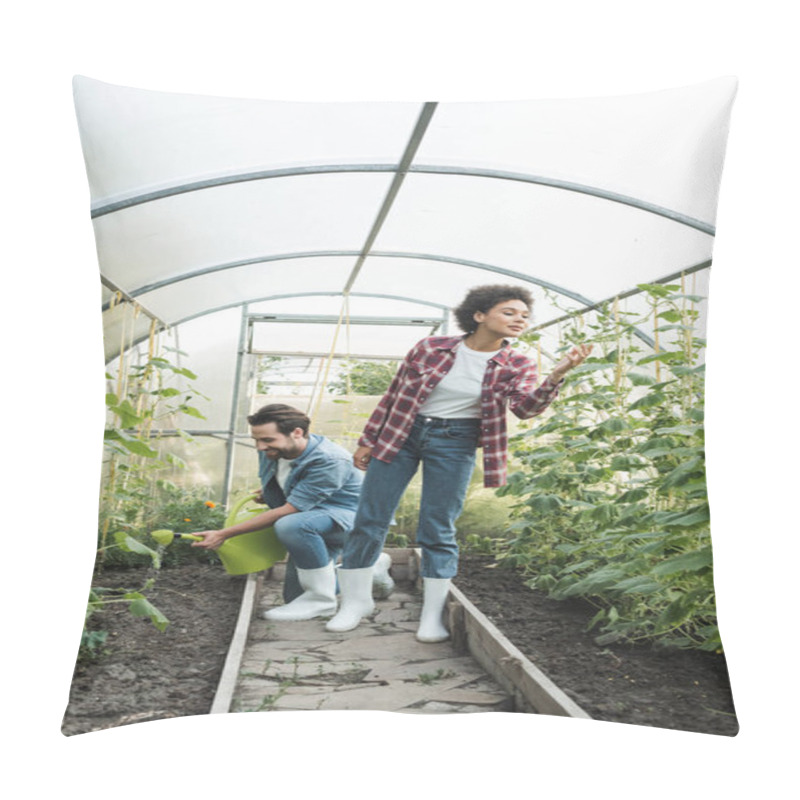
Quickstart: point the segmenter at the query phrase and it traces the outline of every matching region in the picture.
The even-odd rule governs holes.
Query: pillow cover
[[[718,193],[735,80],[727,79],[635,96],[493,103],[292,103],[160,93],[76,77],[74,87],[103,291],[108,419],[96,567],[64,731],[68,735],[145,720],[205,713],[295,709],[381,709],[427,713],[520,710],[728,735],[738,731],[715,607],[704,454],[703,378],[708,285]],[[424,642],[415,637],[428,573],[425,538],[417,533],[421,483],[415,477],[394,515],[380,569],[369,575],[377,607],[355,631],[330,631],[323,622],[336,607],[300,620],[255,615],[319,589],[297,556],[228,573],[226,552],[191,546],[204,532],[242,526],[295,497],[295,513],[322,509],[342,537],[351,524],[358,498],[331,502],[332,490],[299,469],[278,479],[254,450],[248,416],[267,403],[288,405],[310,418],[313,447],[328,458],[321,469],[327,479],[340,470],[407,352],[425,337],[459,335],[456,308],[471,288],[497,284],[530,293],[531,323],[510,345],[545,378],[574,346],[592,346],[539,416],[522,420],[508,413],[509,438],[483,445],[456,529],[461,558],[443,607],[449,639]],[[490,479],[492,446],[508,458],[507,479]],[[341,540],[328,553],[338,559]]]

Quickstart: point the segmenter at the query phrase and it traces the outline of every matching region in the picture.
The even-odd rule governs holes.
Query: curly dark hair
[[[473,317],[476,312],[486,313],[499,303],[513,299],[523,301],[531,311],[534,302],[531,293],[522,287],[511,285],[487,285],[476,287],[470,290],[460,305],[454,311],[458,326],[466,333],[471,333],[476,330],[478,324]]]
[[[269,404],[261,408],[253,414],[247,417],[248,423],[252,426],[274,423],[281,434],[288,435],[297,428],[301,428],[305,437],[307,437],[310,424],[310,419],[306,414],[295,408],[285,404]]]

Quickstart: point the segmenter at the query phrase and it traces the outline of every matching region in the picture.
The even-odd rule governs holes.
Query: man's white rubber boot
[[[373,574],[373,566],[364,568],[352,569],[338,568],[338,574],[340,593],[340,605],[338,613],[326,624],[326,630],[333,632],[344,632],[356,628],[363,618],[373,612],[375,607],[372,596]]]
[[[392,563],[391,556],[387,553],[383,552],[373,566],[373,597],[380,599],[387,599],[395,588],[395,584],[389,572]]]
[[[420,620],[420,624],[416,636],[417,640],[428,643],[439,642],[449,639],[450,635],[443,621],[443,614],[451,582],[451,579],[429,578],[423,578],[423,605]]]
[[[298,581],[305,592],[287,604],[270,609],[262,614],[262,618],[273,621],[294,621],[311,619],[321,616],[329,616],[334,614],[337,608],[336,595],[336,575],[332,561],[326,566],[321,568],[308,570],[297,568]]]

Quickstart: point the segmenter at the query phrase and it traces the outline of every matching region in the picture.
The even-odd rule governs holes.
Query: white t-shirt
[[[419,413],[425,416],[441,418],[481,418],[481,393],[483,380],[488,361],[498,354],[500,350],[490,352],[474,351],[462,342],[455,351],[455,360],[451,369],[440,381],[420,407]]]
[[[277,482],[281,489],[283,490],[294,460],[279,458],[277,462],[276,477]]]

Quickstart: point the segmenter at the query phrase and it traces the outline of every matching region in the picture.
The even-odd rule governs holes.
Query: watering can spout
[[[233,575],[249,574],[267,569],[286,555],[286,549],[279,541],[274,529],[270,527],[232,537],[224,542],[216,551],[227,573]],[[252,500],[254,495],[247,494],[233,506],[225,522],[225,526],[230,527],[263,512],[258,508],[244,508]],[[201,541],[202,537],[185,533],[178,533],[165,529],[152,531],[151,536],[159,545],[167,546],[179,538],[189,541]]]
[[[181,539],[189,541],[199,541],[203,538],[201,537],[185,533],[176,533],[170,530],[164,529],[160,529],[151,532],[151,537],[160,545],[167,546],[176,540]]]

